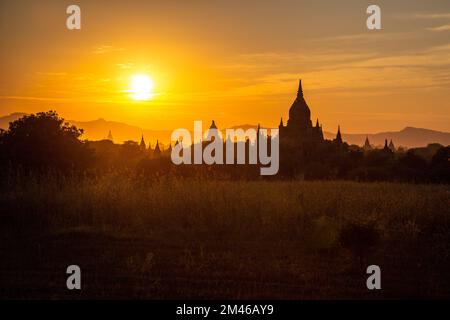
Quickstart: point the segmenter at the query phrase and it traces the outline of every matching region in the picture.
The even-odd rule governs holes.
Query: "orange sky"
[[[382,10],[382,31],[368,31],[365,27],[367,2],[355,0],[341,1],[266,1],[262,0],[234,1],[99,1],[45,1],[1,0],[0,8],[0,116],[15,112],[33,112],[55,109],[66,118],[76,120],[90,120],[98,118],[120,121],[150,129],[191,128],[194,120],[215,121],[222,127],[259,122],[264,126],[277,126],[281,116],[285,119],[296,93],[298,78],[303,78],[305,96],[312,110],[313,118],[319,117],[326,131],[335,131],[339,123],[344,132],[368,133],[413,126],[450,131],[450,1],[377,1]],[[130,79],[134,74],[146,74],[154,80],[156,97],[149,101],[133,101],[125,91],[129,89]],[[78,3],[82,13],[82,29],[77,31],[66,30],[66,6]]]

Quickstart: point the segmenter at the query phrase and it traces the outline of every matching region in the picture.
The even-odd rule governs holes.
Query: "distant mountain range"
[[[392,138],[393,144],[397,147],[401,146],[410,148],[415,147],[421,147],[426,146],[431,143],[438,143],[445,146],[450,145],[450,133],[421,128],[407,127],[399,131],[391,131],[372,134],[350,134],[342,133],[343,140],[350,144],[363,145],[367,136],[371,144],[375,146],[383,146],[386,138],[389,142]],[[337,133],[324,132],[324,137],[327,139],[334,139]]]
[[[5,130],[9,127],[9,123],[18,119],[19,118],[24,116],[28,114],[24,113],[21,113],[17,112],[18,113],[13,113],[9,115],[1,117],[0,118],[0,129],[5,129]]]
[[[140,141],[143,134],[147,144],[149,141],[154,147],[157,139],[164,142],[168,143],[171,135],[171,131],[165,130],[149,130],[119,122],[113,121],[108,121],[104,119],[96,119],[98,120],[86,121],[66,120],[70,123],[84,130],[83,138],[91,140],[101,140],[106,139],[110,130],[113,137],[114,142],[119,143],[129,140]],[[25,113],[14,113],[0,118],[0,128],[7,129],[10,122],[15,120],[27,114]]]
[[[108,135],[109,131],[111,131],[115,143],[121,143],[127,140],[139,141],[143,134],[147,143],[150,142],[154,145],[157,139],[167,144],[169,141],[172,131],[168,130],[149,130],[119,122],[101,119],[90,121],[82,121],[68,120],[71,124],[84,129],[84,133],[83,138],[91,140],[100,140],[105,139]],[[450,133],[421,128],[407,127],[399,131],[382,132],[373,134],[352,134],[342,133],[343,140],[350,144],[363,145],[367,135],[371,144],[377,146],[382,146],[385,139],[393,140],[395,146],[414,147],[422,147],[432,143],[438,143],[446,146],[450,144]],[[27,114],[23,113],[14,113],[6,116],[0,117],[0,128],[7,129],[10,121],[11,122]],[[245,125],[235,126],[231,128],[241,128],[245,130],[249,128],[256,128],[256,125],[246,124]],[[334,139],[337,133],[324,132],[325,139]]]

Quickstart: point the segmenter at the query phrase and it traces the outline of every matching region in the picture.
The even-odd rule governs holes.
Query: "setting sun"
[[[154,95],[153,88],[154,90],[154,84],[153,80],[149,77],[145,75],[134,75],[131,79],[130,90],[131,94],[129,95],[135,100],[139,100],[139,101],[151,99]]]

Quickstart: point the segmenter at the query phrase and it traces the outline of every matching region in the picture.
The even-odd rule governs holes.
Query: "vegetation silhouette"
[[[0,136],[0,153],[1,157],[0,161],[3,165],[27,170],[36,171],[54,170],[67,172],[73,170],[80,170],[87,169],[92,162],[93,158],[93,154],[92,150],[88,148],[86,143],[80,140],[83,130],[69,124],[59,117],[55,111],[48,111],[24,116],[17,120],[10,123],[8,130],[2,132]]]
[[[198,177],[228,179],[266,179],[271,180],[288,179],[323,180],[389,181],[424,183],[450,183],[450,147],[431,143],[428,147],[397,151],[393,152],[386,142],[384,149],[369,149],[345,143],[339,137],[333,141],[326,140],[316,143],[298,146],[292,144],[292,140],[281,140],[280,151],[280,171],[275,177],[260,177],[258,165],[172,165],[170,157],[171,147],[162,151],[158,142],[153,149],[147,148],[143,136],[140,144],[134,141],[126,141],[122,144],[115,144],[111,140],[93,141],[81,141],[83,130],[67,123],[54,110],[25,116],[11,123],[9,129],[0,131],[0,165],[4,172],[11,170],[24,170],[31,172],[55,171],[64,174],[76,172],[88,172],[92,174],[99,174],[113,170],[128,170],[140,176],[157,177],[168,175],[179,177]],[[244,145],[247,151],[251,142],[247,140]]]
[[[74,251],[83,270],[83,280],[90,288],[82,292],[82,298],[287,298],[291,299],[356,298],[401,298],[408,297],[449,298],[450,278],[440,276],[447,273],[450,263],[450,213],[448,203],[450,172],[449,164],[450,148],[435,144],[405,151],[388,145],[382,149],[349,145],[338,137],[333,141],[321,140],[319,124],[310,131],[315,143],[304,141],[300,146],[283,139],[280,146],[280,170],[277,176],[261,177],[258,165],[173,165],[170,158],[171,147],[164,148],[159,141],[155,144],[131,141],[117,144],[109,139],[98,141],[82,141],[82,130],[68,124],[53,111],[23,117],[11,123],[9,129],[0,132],[0,278],[3,294],[18,298],[71,298],[70,293],[54,279],[62,267],[73,263]],[[368,291],[362,281],[368,261],[382,266],[383,278],[390,286],[376,293]]]

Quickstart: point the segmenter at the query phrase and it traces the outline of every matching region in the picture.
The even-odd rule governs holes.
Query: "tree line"
[[[9,172],[19,170],[34,173],[56,172],[60,174],[74,173],[100,173],[113,170],[126,170],[145,177],[159,177],[164,176],[236,179],[284,179],[329,180],[336,179],[366,181],[401,181],[419,183],[450,183],[450,146],[431,144],[423,148],[410,149],[404,152],[394,152],[388,148],[367,150],[354,145],[332,141],[295,148],[287,145],[280,144],[280,170],[276,176],[261,178],[258,165],[173,165],[170,159],[170,149],[155,156],[150,154],[138,144],[129,141],[122,144],[114,144],[111,140],[95,141],[81,140],[83,130],[68,123],[53,110],[24,116],[10,124],[8,130],[0,130],[0,168],[3,175]]]

